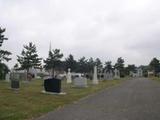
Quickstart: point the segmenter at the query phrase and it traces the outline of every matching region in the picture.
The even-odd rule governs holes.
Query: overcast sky
[[[49,45],[51,40],[52,45],[52,49],[59,48],[64,53],[65,57],[72,53],[77,59],[83,56],[88,57],[99,58],[103,61],[111,60],[114,64],[118,57],[124,58],[126,64],[134,64],[138,65],[143,64],[148,64],[153,57],[159,58],[160,54],[159,49],[160,51],[160,1],[158,0],[0,0],[0,26],[6,29],[5,35],[10,39],[3,43],[3,48],[13,52],[12,59],[8,64],[11,68],[16,62],[17,57],[15,56],[21,53],[24,44],[27,44],[31,41],[36,44],[38,52],[40,57],[46,58],[48,55]]]

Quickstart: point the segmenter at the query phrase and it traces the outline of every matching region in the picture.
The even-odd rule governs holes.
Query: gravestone
[[[109,74],[109,79],[107,80],[113,80],[113,73],[110,69]]]
[[[81,87],[79,88],[83,87],[87,87],[87,79],[84,77],[76,77],[74,80],[74,86],[77,87]]]
[[[109,72],[106,72],[105,70],[104,76],[104,80],[108,80],[109,78]]]
[[[44,80],[44,91],[42,91],[43,93],[54,94],[64,94],[66,93],[62,93],[61,90],[61,80],[56,78],[48,78]]]
[[[10,82],[10,73],[7,73],[5,77],[5,81],[8,82]]]
[[[113,80],[113,73],[110,69],[110,71],[105,71],[104,76],[104,80]]]
[[[102,72],[100,75],[100,80],[104,80],[104,74]]]
[[[19,74],[17,73],[13,73],[15,72],[11,73],[11,79],[10,77],[11,81],[11,88],[17,90],[20,88],[19,78]]]
[[[116,79],[120,79],[120,74],[119,70],[115,69],[114,72],[114,78]]]
[[[104,74],[104,80],[107,80],[108,78],[108,72],[105,71]]]
[[[97,73],[97,66],[95,66],[94,69],[93,80],[93,84],[98,84]]]
[[[137,76],[139,77],[143,77],[143,70],[140,68],[138,68],[137,71]]]
[[[29,82],[27,72],[28,71],[24,70],[20,77],[22,79],[22,83],[29,84],[30,80]]]
[[[67,83],[72,83],[71,72],[70,73],[71,69],[69,68],[68,67],[67,79]]]
[[[29,68],[29,72],[28,73],[32,74],[32,75],[35,79],[37,76],[37,71],[34,67],[30,67],[32,68]]]

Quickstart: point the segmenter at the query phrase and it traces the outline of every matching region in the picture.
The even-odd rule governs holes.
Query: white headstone
[[[109,74],[109,80],[113,80],[113,73],[110,69]]]
[[[29,73],[33,74],[36,79],[37,75],[37,70],[33,67],[31,68],[29,68]]]
[[[97,73],[97,66],[95,66],[94,69],[93,80],[93,84],[98,84]]]
[[[114,72],[114,78],[116,79],[120,79],[120,74],[119,70],[115,69]]]
[[[74,80],[74,86],[77,87],[87,87],[87,79],[83,77],[76,77]]]
[[[10,73],[7,73],[5,77],[6,82],[10,82]]]
[[[104,80],[109,80],[110,78],[110,72],[109,71],[105,71],[104,74]]]
[[[68,67],[67,79],[67,83],[72,83],[71,72],[70,73],[71,69],[69,68]]]
[[[140,67],[137,71],[138,76],[137,74],[138,77],[142,77],[143,75],[143,71]]]

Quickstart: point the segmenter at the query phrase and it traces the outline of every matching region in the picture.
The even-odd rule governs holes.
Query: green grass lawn
[[[158,77],[149,77],[151,80],[160,81],[160,78]]]
[[[69,85],[64,82],[63,81],[62,87],[62,91],[66,92],[68,94],[64,95],[54,95],[42,94],[41,92],[43,89],[43,85],[42,87],[43,81],[41,80],[35,80],[26,85],[27,84],[22,83],[20,85],[20,90],[17,92],[10,89],[10,83],[6,83],[5,81],[0,81],[0,120],[20,120],[36,118],[37,117],[43,115],[43,114],[56,109],[62,107],[67,104],[69,104],[79,99],[88,95],[96,92],[105,88],[110,87],[114,85],[116,85],[123,81],[124,80],[115,80],[101,81],[99,85],[92,85],[90,81],[88,87],[89,88],[82,88],[84,89],[76,88],[72,87],[72,85]]]

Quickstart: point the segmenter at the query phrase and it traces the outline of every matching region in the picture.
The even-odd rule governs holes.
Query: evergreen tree
[[[148,65],[144,66],[145,65],[141,65],[140,68],[142,68],[143,72],[143,75],[144,77],[148,77],[148,73],[149,67]]]
[[[0,79],[3,79],[1,80],[5,79],[5,75],[10,71],[7,65],[3,63],[0,63]]]
[[[85,73],[87,72],[87,60],[84,56],[78,60],[77,68],[76,72]]]
[[[16,63],[13,68],[15,69],[13,70],[19,70],[19,66],[18,63]]]
[[[107,61],[106,63],[105,61],[105,65],[104,70],[107,71],[111,71],[112,69],[112,63],[111,65],[112,62],[111,61]]]
[[[153,58],[150,63],[149,65],[150,69],[150,70],[154,71],[155,77],[160,71],[160,63],[158,59],[157,58]]]
[[[28,73],[30,68],[34,67],[35,68],[39,69],[41,65],[41,62],[42,58],[39,58],[37,52],[35,44],[34,45],[31,41],[29,44],[30,45],[24,45],[24,48],[21,53],[21,56],[16,56],[18,57],[17,61],[18,61],[20,65],[20,69],[25,70],[27,70],[27,75]]]
[[[8,74],[9,70],[9,69],[6,64],[3,63],[3,61],[9,62],[8,61],[12,59],[8,57],[10,56],[8,55],[11,55],[11,51],[10,53],[9,51],[0,49],[0,79],[4,79],[7,72]],[[2,34],[5,32],[5,29],[2,29],[0,26],[0,47],[1,47],[3,42],[5,41],[3,40],[8,40],[8,38],[4,38],[6,37]]]
[[[60,49],[56,49],[51,51],[50,49],[48,57],[46,60],[44,60],[45,65],[44,66],[45,69],[51,72],[52,76],[55,77],[54,72],[59,69],[62,65],[62,63],[61,58],[64,56],[62,55],[64,54],[60,53]]]
[[[136,70],[136,67],[133,63],[132,65],[128,65],[125,69],[125,74],[128,75],[131,73],[129,72],[134,72],[135,74]]]
[[[85,69],[86,73],[86,77],[89,79],[92,79],[93,75],[93,73],[94,69],[93,71],[95,64],[95,62],[91,56],[86,62],[86,68],[85,66],[86,71]]]
[[[8,57],[10,56],[8,55],[11,55],[11,51],[10,53],[9,51],[0,49],[0,63],[3,61],[7,61],[8,62],[10,60],[12,59]],[[1,47],[4,40],[8,40],[8,38],[6,38],[3,34],[5,31],[5,29],[2,29],[0,26],[0,47]]]
[[[125,76],[124,63],[124,58],[123,60],[120,56],[117,60],[117,62],[114,67],[120,71],[120,76],[123,77]]]
[[[71,53],[68,57],[68,58],[65,59],[65,69],[67,72],[68,68],[70,68],[72,72],[73,70],[75,73],[77,65],[77,62],[78,61],[74,60],[74,58],[72,54]]]
[[[8,38],[4,38],[6,37],[2,34],[4,33],[6,29],[2,29],[0,26],[0,47],[1,47],[4,40],[8,40]]]
[[[95,64],[97,67],[97,72],[99,72],[103,69],[103,65],[100,59],[98,58],[96,58],[95,63]]]
[[[93,69],[96,63],[95,62],[92,57],[88,59],[90,60],[87,61],[87,72],[89,73],[93,73]]]
[[[10,56],[8,55],[11,55],[11,52],[4,50],[0,50],[0,63],[4,61],[5,61],[9,62],[8,61],[12,59],[8,57]]]

